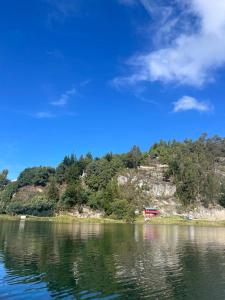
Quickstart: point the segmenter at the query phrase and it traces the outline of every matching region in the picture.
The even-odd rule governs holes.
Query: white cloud
[[[56,101],[51,102],[51,105],[56,106],[65,106],[68,102],[76,93],[76,89],[75,88],[71,88],[73,89],[68,90],[60,96],[60,98]]]
[[[55,116],[55,115],[49,112],[38,112],[33,115],[35,118],[41,119],[52,118],[56,117]]]
[[[145,81],[159,81],[167,83],[170,82],[195,86],[201,86],[207,82],[214,80],[214,71],[225,65],[225,0],[184,0],[181,5],[179,1],[175,0],[176,4],[179,6],[175,13],[175,7],[169,7],[174,10],[171,14],[169,8],[164,7],[164,12],[161,16],[163,21],[155,36],[165,35],[165,37],[158,40],[168,42],[164,44],[160,43],[156,50],[151,50],[147,53],[135,56],[130,59],[130,64],[133,70],[131,75],[121,78],[115,78],[115,84],[125,84],[123,83],[133,84]],[[144,6],[148,13],[154,14],[154,10],[158,14],[159,10],[152,6],[148,0],[139,0]],[[180,10],[178,15],[175,14]]]
[[[213,108],[208,103],[199,101],[196,98],[188,96],[184,96],[177,101],[173,103],[174,105],[173,112],[178,112],[190,110],[196,110],[200,112],[206,112],[211,110]]]

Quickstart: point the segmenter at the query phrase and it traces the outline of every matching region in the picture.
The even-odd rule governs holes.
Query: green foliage
[[[90,153],[85,156],[81,156],[79,160],[77,160],[76,156],[73,155],[69,156],[65,156],[64,160],[60,164],[56,169],[56,180],[61,184],[65,182],[68,183],[78,180],[86,168],[88,164],[93,160],[92,156]]]
[[[123,165],[121,161],[118,157],[114,157],[109,161],[104,158],[97,160],[94,161],[89,164],[86,170],[86,172],[85,181],[89,188],[95,191],[105,189],[107,185],[117,172],[123,168]]]
[[[165,141],[162,140],[158,143],[156,143],[150,148],[149,153],[152,158],[159,158],[162,163],[168,163],[171,154],[171,150],[170,143],[165,142]],[[173,148],[174,147],[174,143],[176,143],[175,141],[173,144]]]
[[[218,196],[218,185],[219,181],[215,169],[215,164],[216,158],[208,146],[209,142],[212,148],[211,140],[206,140],[206,136],[202,135],[197,141],[185,140],[184,143],[180,143],[174,142],[168,145],[168,155],[164,155],[169,165],[169,169],[166,175],[167,177],[172,176],[177,188],[177,194],[180,199],[186,205],[193,204],[197,202],[200,202],[206,206],[210,203],[216,203]]]
[[[164,180],[172,181],[176,186],[177,196],[184,205],[202,204],[206,206],[218,203],[225,207],[225,180],[218,174],[223,174],[225,167],[225,139],[218,136],[209,138],[204,133],[197,141],[187,140],[180,142],[175,141],[170,142],[162,141],[153,145],[148,152],[142,152],[138,146],[134,145],[129,152],[118,155],[109,152],[101,158],[93,158],[90,153],[77,159],[75,155],[66,156],[56,169],[47,167],[26,168],[20,175],[17,182],[11,182],[7,179],[8,171],[4,169],[0,174],[0,212],[25,213],[39,213],[42,207],[43,211],[50,211],[54,204],[59,208],[69,208],[76,205],[81,209],[84,203],[95,209],[104,210],[107,215],[113,215],[117,218],[133,219],[134,207],[139,209],[146,204],[146,197],[143,192],[143,186],[136,187],[132,179],[138,171],[139,165],[157,165],[158,163],[167,164],[168,168],[164,175]],[[116,176],[121,170],[125,174],[129,172],[131,180],[127,182],[126,187],[118,186]],[[65,191],[60,198],[61,191]],[[125,168],[134,169],[128,171]],[[50,207],[45,204],[49,203]]]
[[[116,216],[117,219],[124,219],[128,221],[134,221],[135,217],[134,208],[127,200],[123,200],[115,199],[112,203],[111,205],[112,215]]]
[[[87,194],[83,188],[81,186],[79,182],[75,182],[68,185],[65,191],[61,197],[60,201],[60,205],[63,206],[67,207],[71,207],[74,205],[79,205],[83,204],[87,202]]]
[[[0,173],[0,191],[4,189],[5,187],[9,182],[8,177],[7,179],[8,174],[8,170],[4,169],[6,170],[4,170],[1,172]]]
[[[28,168],[23,171],[19,176],[18,179],[18,183],[19,187],[28,186],[26,185],[44,186],[47,184],[50,176],[54,175],[55,171],[55,169],[54,168],[46,167],[34,167],[32,168]]]
[[[225,183],[223,183],[220,188],[219,203],[221,206],[225,208]]]
[[[96,210],[105,208],[104,207],[104,203],[105,203],[104,199],[104,195],[103,191],[100,191],[94,192],[93,191],[89,193],[88,196],[87,204],[93,209]]]
[[[17,192],[18,188],[18,183],[16,182],[12,182],[10,183],[9,183],[1,193],[0,196],[0,201],[5,204],[9,203],[11,200],[14,194]]]
[[[112,209],[111,205],[114,200],[115,199],[119,198],[118,184],[117,183],[115,180],[111,180],[107,185],[103,192],[103,198],[104,200],[103,205],[102,209],[103,208],[107,215],[110,215],[112,213]]]
[[[57,186],[54,178],[50,181],[47,191],[47,199],[50,201],[54,202],[58,202],[59,198],[59,190]]]
[[[140,148],[138,146],[134,145],[130,151],[126,154],[123,157],[123,161],[126,167],[129,168],[137,168],[140,164],[142,158],[142,154]]]
[[[40,196],[33,198],[32,201],[23,203],[23,202],[18,201],[14,201],[9,204],[6,210],[7,214],[20,215],[24,215],[43,216],[49,216],[53,215],[54,209],[54,203],[49,201],[46,201],[46,199]]]

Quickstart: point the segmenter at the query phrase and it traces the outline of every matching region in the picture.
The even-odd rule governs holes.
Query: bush
[[[132,205],[131,206],[127,200],[120,200],[116,199],[111,205],[111,209],[112,215],[115,215],[117,219],[124,219],[127,221],[134,221],[135,217],[134,209]]]
[[[51,180],[49,185],[47,189],[47,197],[48,201],[57,202],[58,202],[59,198],[59,190],[56,184],[55,180]]]
[[[225,208],[225,184],[222,184],[220,190],[219,201],[218,201],[221,206]]]
[[[18,179],[18,183],[19,187],[21,187],[29,185],[44,186],[48,183],[49,179],[50,176],[54,175],[55,171],[55,169],[54,168],[46,167],[35,167],[31,168],[28,168],[23,171],[19,176]]]
[[[88,196],[88,200],[87,204],[93,209],[95,210],[100,209],[102,209],[104,206],[104,196],[102,191],[97,191],[99,192],[91,192]]]
[[[79,182],[75,182],[68,185],[60,200],[60,205],[67,207],[71,207],[74,205],[80,205],[87,202],[87,194],[82,188]]]
[[[9,183],[1,193],[0,198],[0,200],[1,202],[6,204],[10,202],[13,196],[17,191],[18,190],[18,186],[17,182],[12,182],[10,183]]]
[[[18,201],[12,202],[9,204],[6,210],[7,213],[15,215],[24,215],[43,216],[49,216],[53,215],[54,207],[54,203],[52,202],[48,202],[43,198],[39,196],[40,197],[35,197],[32,201],[32,202],[27,203],[23,203]]]

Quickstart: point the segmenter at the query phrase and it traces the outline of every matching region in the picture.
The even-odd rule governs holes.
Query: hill
[[[0,174],[0,212],[9,214],[50,215],[69,213],[85,217],[90,216],[98,217],[104,215],[119,219],[133,220],[139,210],[140,214],[144,206],[152,206],[160,208],[162,215],[190,214],[190,210],[193,215],[202,218],[225,218],[223,206],[225,206],[225,139],[217,136],[210,138],[203,134],[197,141],[187,140],[182,142],[174,141],[169,142],[161,141],[155,144],[147,152],[142,152],[138,146],[133,146],[129,152],[120,154],[108,153],[100,158],[93,158],[90,153],[79,158],[74,155],[66,156],[60,164],[55,168],[41,166],[28,168],[22,171],[15,183],[7,179],[8,171],[4,169]]]

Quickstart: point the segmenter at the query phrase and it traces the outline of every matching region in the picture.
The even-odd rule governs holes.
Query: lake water
[[[0,221],[0,299],[77,299],[81,300],[90,299],[214,299],[225,299],[225,228],[153,225],[95,224],[61,224],[48,222],[8,221]]]

